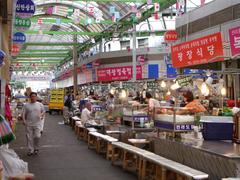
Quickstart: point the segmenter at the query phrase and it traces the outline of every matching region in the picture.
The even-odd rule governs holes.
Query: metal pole
[[[78,58],[77,51],[77,47],[75,44],[73,47],[73,88],[74,92],[72,93],[74,93],[74,97],[76,97],[77,93],[78,86],[77,79],[77,64]],[[77,43],[77,35],[74,35],[73,38],[74,43]]]
[[[132,81],[134,81],[135,83],[136,79],[136,73],[137,75],[136,68],[136,63],[137,65],[136,61],[137,57],[136,56],[136,25],[134,22],[133,26],[133,30],[132,34],[133,42],[132,59]]]
[[[184,14],[188,13],[187,12],[187,0],[184,0]]]

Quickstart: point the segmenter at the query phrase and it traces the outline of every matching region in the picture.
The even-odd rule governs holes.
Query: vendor
[[[155,108],[159,108],[160,106],[160,102],[157,100],[151,97],[153,96],[148,92],[146,92],[146,99],[145,100],[148,104],[148,110],[151,111]]]
[[[206,110],[204,106],[196,99],[194,99],[193,93],[190,91],[186,91],[188,92],[183,93],[183,97],[184,99],[180,106],[185,108],[187,110],[193,113],[205,112]]]
[[[92,106],[93,105],[89,102],[88,101],[85,105],[85,107],[82,111],[81,116],[81,120],[82,124],[86,126],[86,125],[90,123],[93,118],[91,114]]]
[[[114,108],[115,100],[114,95],[110,93],[109,92],[108,97],[106,104],[107,109],[109,110]]]

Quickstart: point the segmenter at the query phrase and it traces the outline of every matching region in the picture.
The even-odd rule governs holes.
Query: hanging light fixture
[[[179,88],[180,88],[180,86],[177,81],[171,86],[171,90],[175,90]]]
[[[166,95],[171,95],[171,93],[169,89],[168,92],[167,91]]]
[[[207,68],[206,75],[206,76],[210,77],[211,75],[211,71],[208,69]]]
[[[127,93],[126,90],[122,90],[120,94],[120,98],[124,98],[123,99],[127,97]]]
[[[166,87],[166,82],[164,81],[162,81],[160,85],[163,89],[164,88]]]
[[[227,88],[223,87],[221,89],[221,94],[222,96],[226,96],[226,92],[227,94],[226,90],[226,89]]]
[[[115,89],[113,88],[111,88],[110,91],[111,94],[114,94],[115,93]]]

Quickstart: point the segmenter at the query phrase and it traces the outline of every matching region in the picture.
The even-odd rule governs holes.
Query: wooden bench
[[[90,148],[92,147],[97,150],[96,151],[97,153],[104,152],[105,152],[105,151],[101,151],[104,149],[105,150],[106,148],[106,156],[107,159],[110,159],[112,155],[112,142],[116,142],[119,140],[114,138],[113,137],[96,132],[89,132],[88,137],[88,147]]]
[[[167,180],[168,178],[168,174],[172,171],[174,176],[173,178],[177,180],[184,180],[197,179],[199,180],[204,179],[208,179],[208,174],[202,172],[181,164],[177,162],[167,159],[151,152],[141,149],[125,143],[119,142],[114,142],[112,143],[113,147],[113,153],[115,153],[116,149],[121,149],[123,152],[123,160],[122,164],[124,169],[126,169],[128,164],[128,161],[131,160],[128,155],[128,154],[132,154],[135,159],[137,159],[136,170],[138,170],[138,176],[140,180],[150,179],[152,178],[147,177],[147,166],[149,162],[152,166],[153,166],[155,171],[150,173],[154,173],[153,179],[156,180]],[[115,160],[116,160],[114,155],[112,158],[112,164],[114,164]]]
[[[78,139],[83,139],[84,137],[84,131],[85,127],[82,125],[81,121],[76,121],[75,126],[75,132],[77,136]]]
[[[84,128],[83,131],[84,131],[83,134],[83,140],[86,142],[88,142],[88,133],[91,132],[96,132],[98,131],[94,128]]]
[[[70,124],[73,129],[75,129],[75,125],[76,121],[81,121],[81,119],[79,117],[75,116],[70,118],[71,120],[70,119]]]
[[[100,153],[102,145],[103,144],[106,144],[106,159],[109,160],[112,158],[113,153],[112,148],[113,150],[112,145],[113,144],[111,143],[116,142],[119,140],[117,139],[107,135],[103,135],[105,136],[101,136],[100,139],[101,139],[98,143],[98,149]],[[103,147],[105,147],[104,145]],[[103,143],[102,142],[103,140]]]
[[[103,134],[96,132],[89,132],[88,135],[88,148],[91,148],[92,147],[96,149],[97,152],[98,150],[98,145],[97,141],[98,143],[98,138],[103,135]]]

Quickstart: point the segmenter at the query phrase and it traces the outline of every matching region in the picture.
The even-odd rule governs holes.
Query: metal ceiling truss
[[[85,27],[82,25],[73,23],[73,20],[71,23],[76,26],[80,29],[86,32],[72,31],[42,31],[43,34],[66,35],[75,35],[84,36],[89,39],[83,43],[61,42],[56,42],[52,43],[46,42],[29,42],[24,44],[25,47],[32,46],[44,46],[42,47],[49,46],[67,46],[71,47],[74,46],[78,46],[78,52],[83,52],[87,49],[93,46],[93,45],[101,41],[102,37],[107,39],[111,38],[113,33],[116,29],[120,32],[124,32],[132,28],[132,21],[131,17],[132,13],[130,8],[131,7],[127,5],[123,6],[120,2],[133,2],[132,0],[127,1],[123,0],[114,2],[109,0],[97,0],[99,7],[96,7],[103,11],[103,17],[110,19],[111,17],[109,13],[106,5],[101,2],[108,2],[112,5],[115,6],[118,11],[120,11],[123,16],[119,21],[114,23],[112,21],[111,24],[107,26],[102,23],[95,26],[95,28],[99,26],[98,30],[103,29],[103,32],[93,32],[94,26],[89,25]],[[90,17],[89,13],[84,9],[76,2],[63,1],[59,2],[55,2],[45,1],[46,2],[37,4],[37,7],[49,6],[51,5],[55,6],[57,5],[70,7],[80,9],[82,13],[85,13],[86,17]],[[25,54],[21,54],[17,57],[39,57],[43,58],[52,57],[63,57],[63,55],[46,53],[45,55],[41,54],[31,54],[27,55]],[[153,2],[160,2],[161,11],[176,3],[176,0],[159,0]],[[142,22],[151,17],[154,12],[154,6],[153,8],[148,9],[142,13],[142,17],[137,22]],[[61,60],[61,64],[72,59],[72,54],[70,49],[68,55],[63,59],[65,60]],[[70,21],[70,18],[64,18],[59,15],[52,15],[51,17],[55,17],[59,18],[60,16],[65,22]],[[30,30],[25,33],[29,34],[39,34],[39,31]],[[49,17],[46,15],[40,14],[34,17]],[[142,8],[147,4],[145,3],[138,7],[138,10]],[[96,39],[94,44],[91,40],[92,38]],[[139,2],[139,0],[135,0],[134,2]],[[93,31],[88,32],[90,28]],[[38,51],[36,50],[35,52],[40,52],[40,50]],[[149,33],[148,31],[144,33]],[[22,51],[27,51],[26,49]],[[91,36],[91,38],[88,37]]]

